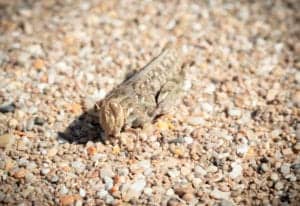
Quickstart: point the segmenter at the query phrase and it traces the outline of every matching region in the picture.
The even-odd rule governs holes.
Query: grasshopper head
[[[124,111],[121,105],[116,101],[111,101],[103,100],[100,104],[99,118],[101,126],[104,130],[106,136],[119,136],[121,130],[125,123],[125,118]]]

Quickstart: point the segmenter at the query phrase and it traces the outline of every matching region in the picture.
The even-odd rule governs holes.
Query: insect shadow
[[[72,143],[84,144],[90,141],[96,142],[99,141],[103,142],[103,138],[102,140],[103,135],[103,131],[99,123],[98,116],[97,117],[95,107],[84,112],[69,124],[67,128],[62,132],[58,132],[58,138],[61,138],[68,141]]]

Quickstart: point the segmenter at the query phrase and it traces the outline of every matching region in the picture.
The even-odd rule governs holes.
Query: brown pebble
[[[187,193],[183,195],[182,199],[183,199],[188,202],[192,202],[190,201],[194,200],[195,197],[193,193]]]
[[[292,100],[294,104],[300,107],[300,90],[298,91],[296,91],[292,96]]]
[[[11,134],[7,133],[8,134],[1,135],[0,138],[0,148],[7,148],[9,149],[15,141],[15,136]]]
[[[60,202],[62,206],[66,206],[71,205],[77,200],[81,197],[78,195],[66,195],[61,197],[60,198]]]
[[[179,200],[174,198],[172,198],[167,202],[167,206],[180,206],[181,204]]]
[[[13,176],[18,179],[21,179],[25,177],[28,171],[26,169],[22,168],[20,169],[16,172],[15,172]]]
[[[87,149],[87,153],[91,156],[94,156],[92,155],[96,154],[97,150],[96,147],[92,146],[89,146]]]

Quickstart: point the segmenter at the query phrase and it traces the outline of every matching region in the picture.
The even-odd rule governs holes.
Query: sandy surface
[[[186,0],[170,1],[0,1],[0,205],[7,205],[171,205],[297,205],[300,201],[300,122],[300,50],[299,1],[250,1],[190,1]],[[104,144],[101,130],[92,108],[94,103],[102,98],[130,72],[141,68],[157,54],[167,41],[179,39],[183,42],[183,50],[191,61],[184,88],[185,93],[174,115],[160,119],[146,128],[125,132],[119,140],[111,140]]]

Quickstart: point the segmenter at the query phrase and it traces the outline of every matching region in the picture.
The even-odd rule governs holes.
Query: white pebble
[[[112,178],[108,177],[104,177],[103,179],[105,183],[105,188],[106,190],[110,190],[113,186],[113,182]]]
[[[291,164],[287,163],[283,163],[280,169],[281,172],[284,176],[290,173],[290,168]]]
[[[279,179],[279,175],[276,173],[272,173],[270,177],[272,179],[270,180],[277,181]]]
[[[169,170],[167,174],[172,178],[174,178],[178,176],[179,176],[180,172],[179,171],[175,169],[170,169],[172,170]]]
[[[152,194],[152,188],[148,187],[147,186],[144,190],[144,194],[148,196],[151,196]]]
[[[207,174],[206,170],[202,169],[204,168],[199,165],[197,165],[196,167],[195,165],[194,171],[196,175],[205,176]]]
[[[78,161],[73,161],[75,162],[72,162],[71,166],[78,172],[83,172],[84,171],[86,166],[82,162]]]
[[[215,188],[213,191],[211,191],[210,195],[215,198],[218,199],[229,199],[230,197],[230,192],[224,192],[219,190]]]
[[[211,83],[207,85],[204,90],[204,93],[211,94],[213,94],[214,93],[216,88],[214,84]]]
[[[124,199],[131,200],[129,199],[139,198],[139,197],[141,194],[143,190],[146,185],[146,182],[144,178],[140,178],[134,182],[130,185],[128,185],[128,189],[126,185],[125,187],[124,185],[125,193],[123,196],[126,198]]]
[[[59,192],[62,196],[63,195],[67,194],[69,190],[68,189],[65,185],[63,185],[60,190]]]
[[[186,144],[192,144],[193,142],[193,138],[189,136],[185,136],[187,137],[184,137],[184,140]]]
[[[282,190],[284,188],[284,184],[280,181],[276,183],[274,187],[277,189],[275,190]]]
[[[216,166],[212,165],[211,165],[207,168],[207,172],[211,173],[215,173],[219,170],[218,169]]]
[[[229,110],[228,113],[230,116],[237,117],[241,116],[241,111],[240,110],[236,108],[233,108]]]
[[[144,178],[141,178],[139,179],[131,185],[131,189],[136,190],[134,191],[141,193],[139,192],[143,192],[142,191],[146,185],[146,182]]]
[[[41,45],[37,44],[33,44],[35,45],[31,45],[27,47],[27,51],[33,56],[36,57],[43,56],[44,53],[42,48]]]
[[[213,106],[210,104],[206,102],[202,102],[200,105],[203,110],[208,113],[214,112],[213,111]]]
[[[46,175],[50,172],[50,169],[48,168],[44,168],[42,169],[41,170],[41,174]]]
[[[98,101],[99,100],[104,98],[106,94],[105,90],[101,89],[98,91],[94,92],[94,93],[91,98],[94,100]]]
[[[170,196],[174,195],[174,190],[170,188],[170,190],[169,188],[166,192],[166,195]]]
[[[110,177],[114,176],[114,174],[111,167],[110,166],[106,166],[104,167],[100,170],[100,174],[102,178],[106,177]]]
[[[237,153],[239,154],[243,154],[247,153],[247,152],[249,148],[250,147],[246,144],[244,144],[240,145],[237,149]]]
[[[93,155],[91,159],[93,160],[91,161],[96,161],[105,160],[107,156],[106,154],[96,153],[98,154]]]
[[[82,188],[80,188],[79,191],[79,193],[81,197],[85,197],[86,193],[86,191]]]
[[[112,197],[109,193],[107,196],[106,194],[106,199],[105,200],[106,204],[111,205],[113,204],[115,200],[114,201],[113,195]]]
[[[191,89],[192,85],[192,84],[191,80],[185,80],[183,86],[183,90],[185,91],[189,91]]]
[[[235,162],[234,162],[231,164],[232,170],[229,174],[229,176],[233,179],[237,178],[238,177],[242,174],[242,170],[243,170],[241,165],[239,163]]]
[[[108,191],[104,190],[106,189],[101,189],[101,190],[97,192],[97,196],[102,199],[107,195],[108,195]]]
[[[201,117],[191,117],[187,119],[187,120],[190,125],[195,125],[193,126],[198,125],[204,125],[205,124],[205,120]]]

